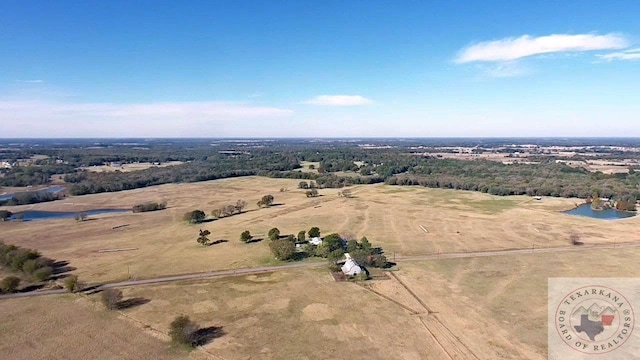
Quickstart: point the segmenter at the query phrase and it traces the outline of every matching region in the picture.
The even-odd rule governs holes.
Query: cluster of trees
[[[23,187],[37,185],[44,185],[49,183],[51,175],[59,174],[63,174],[75,172],[75,168],[72,166],[64,164],[60,164],[56,165],[42,165],[38,166],[34,165],[20,166],[16,166],[10,169],[3,170],[0,172],[4,175],[0,177],[0,186],[19,187]]]
[[[42,282],[48,279],[53,275],[55,261],[46,257],[41,256],[41,254],[35,250],[31,249],[18,247],[14,245],[6,245],[0,241],[0,264],[2,267],[25,276],[34,281]]]
[[[194,210],[184,214],[183,219],[189,223],[192,224],[202,223],[206,218],[206,214],[204,211],[200,210]]]
[[[247,205],[246,201],[242,200],[238,200],[235,205],[226,205],[212,211],[212,216],[215,218],[219,218],[231,216],[235,214],[240,214]]]
[[[308,181],[301,181],[300,183],[299,181],[298,188],[301,189],[314,189],[318,187],[314,181],[306,182]]]
[[[133,206],[132,211],[135,213],[145,212],[156,211],[166,209],[167,205],[167,201],[162,201],[160,202],[148,202],[137,204]]]
[[[364,266],[369,266],[379,268],[384,268],[388,266],[388,261],[381,248],[373,247],[365,235],[359,242],[354,239],[347,241],[346,250],[357,263]]]
[[[498,195],[517,195],[571,197],[587,198],[595,194],[599,197],[604,197],[617,199],[626,196],[640,199],[640,173],[620,174],[611,174],[593,173],[581,168],[573,168],[561,163],[523,164],[507,164],[485,160],[468,161],[451,159],[421,158],[420,163],[413,167],[405,174],[393,176],[387,179],[386,183],[392,185],[418,185],[428,187],[478,191]]]
[[[269,207],[269,206],[273,205],[274,197],[271,195],[264,195],[257,203],[258,207]]]

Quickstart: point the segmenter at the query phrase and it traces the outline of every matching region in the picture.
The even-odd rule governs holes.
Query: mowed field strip
[[[570,234],[579,234],[585,244],[610,244],[640,240],[640,234],[636,230],[640,222],[639,218],[617,221],[604,221],[561,214],[560,211],[573,207],[579,199],[546,198],[534,203],[527,197],[499,197],[473,192],[379,185],[352,186],[353,198],[338,197],[339,189],[321,189],[319,198],[307,198],[302,190],[296,189],[299,180],[247,177],[188,184],[172,184],[120,192],[72,197],[59,201],[27,206],[39,210],[79,211],[98,208],[129,208],[144,201],[167,200],[168,210],[135,214],[131,213],[95,216],[93,220],[78,223],[71,219],[44,221],[0,223],[0,241],[37,249],[49,257],[68,262],[86,282],[99,283],[196,273],[282,264],[273,260],[268,248],[268,240],[245,245],[239,241],[240,232],[247,230],[260,239],[271,227],[278,227],[284,235],[318,226],[326,234],[334,232],[353,237],[367,236],[372,243],[383,248],[388,258],[458,252],[470,252],[569,246]],[[245,200],[249,204],[245,213],[197,225],[186,224],[182,219],[184,212],[200,208],[208,213],[221,206],[234,203],[239,199]],[[211,241],[227,240],[213,246],[203,247],[195,242],[199,228],[211,231]],[[273,194],[277,206],[259,209],[255,203],[264,194]],[[102,252],[98,250],[136,248],[136,251]],[[11,210],[27,209],[26,205]]]

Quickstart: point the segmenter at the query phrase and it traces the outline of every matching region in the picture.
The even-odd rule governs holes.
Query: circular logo
[[[601,285],[590,285],[574,290],[566,295],[558,305],[555,315],[555,326],[559,335],[568,346],[577,351],[587,354],[604,354],[615,350],[624,344],[630,336],[635,324],[635,315],[632,307],[628,300],[620,291]]]

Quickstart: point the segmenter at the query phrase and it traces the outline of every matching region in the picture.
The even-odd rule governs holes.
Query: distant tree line
[[[0,200],[0,206],[8,206],[25,205],[52,201],[60,199],[64,196],[62,193],[54,193],[35,191],[33,192],[26,192],[16,193],[12,198],[5,200]]]
[[[624,174],[612,174],[592,173],[584,169],[570,167],[564,164],[549,163],[541,164],[513,164],[507,165],[497,162],[482,160],[470,161],[447,159],[424,158],[420,165],[412,168],[407,173],[393,176],[387,179],[386,183],[392,185],[417,185],[426,187],[477,191],[501,196],[512,195],[571,197],[587,198],[593,196],[621,199],[634,202],[640,198],[640,173]]]

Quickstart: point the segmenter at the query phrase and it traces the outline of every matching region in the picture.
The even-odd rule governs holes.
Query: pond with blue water
[[[581,216],[589,217],[598,219],[609,220],[628,218],[635,216],[637,212],[625,211],[620,211],[615,209],[597,210],[593,210],[590,204],[583,204],[575,208],[564,212],[565,214]]]
[[[24,221],[49,220],[69,218],[75,218],[76,215],[80,213],[86,214],[87,216],[103,214],[118,213],[122,213],[131,212],[131,210],[119,209],[94,209],[96,210],[91,210],[79,212],[70,212],[48,211],[25,211],[16,213],[8,220],[15,220],[20,218]]]

